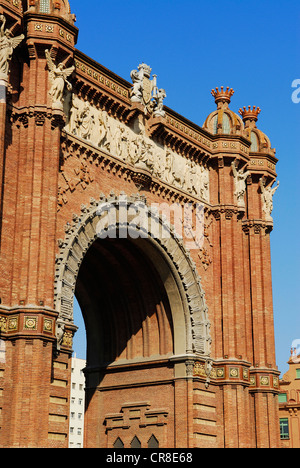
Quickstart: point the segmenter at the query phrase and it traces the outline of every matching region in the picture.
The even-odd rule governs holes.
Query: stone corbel
[[[143,116],[144,114],[144,109],[142,104],[140,103],[134,102],[131,104],[131,108],[128,112],[124,121],[125,124],[128,124],[137,117],[142,114]]]
[[[79,329],[73,324],[67,323],[63,320],[59,318],[58,318],[56,322],[56,328],[55,332],[56,340],[56,354],[61,351],[63,350],[67,352],[72,352],[73,341],[73,337],[76,332]]]
[[[63,111],[58,109],[54,109],[51,118],[51,127],[53,131],[55,128],[59,128],[61,131],[64,127],[66,122],[66,117]]]
[[[248,220],[246,219],[242,221],[242,229],[246,235],[249,235],[251,229],[253,229],[254,234],[259,234],[264,231],[266,233],[264,234],[269,234],[273,229],[273,223],[272,221],[254,220]]]
[[[156,116],[152,116],[147,122],[146,129],[147,133],[150,138],[152,138],[154,137],[156,133],[160,133],[161,130],[164,126],[165,122],[165,118],[161,116],[155,117]]]

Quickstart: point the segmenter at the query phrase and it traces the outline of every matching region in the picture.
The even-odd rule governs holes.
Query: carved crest
[[[148,77],[144,76],[143,81],[143,97],[144,105],[147,106],[149,105],[152,98],[152,89],[153,84],[151,80]]]
[[[165,113],[163,110],[163,101],[166,96],[165,89],[158,90],[157,85],[157,75],[153,75],[152,80],[150,77],[152,69],[144,63],[143,63],[138,66],[138,70],[133,70],[131,73],[131,78],[133,82],[133,86],[131,92],[131,102],[138,102],[143,104],[145,108],[145,111],[158,117],[159,116],[164,117]]]

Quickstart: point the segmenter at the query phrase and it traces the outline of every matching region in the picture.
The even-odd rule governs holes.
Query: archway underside
[[[89,367],[105,366],[116,361],[130,360],[172,355],[174,351],[173,340],[173,326],[169,301],[163,284],[153,264],[134,242],[127,239],[97,239],[85,255],[79,271],[75,293],[84,316],[87,334],[87,359]]]

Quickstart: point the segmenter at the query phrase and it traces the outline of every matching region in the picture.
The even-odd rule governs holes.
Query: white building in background
[[[69,448],[83,448],[84,432],[84,421],[85,399],[85,377],[83,371],[86,365],[86,360],[76,358],[76,353],[72,359],[71,387],[70,404],[70,415],[69,438]]]

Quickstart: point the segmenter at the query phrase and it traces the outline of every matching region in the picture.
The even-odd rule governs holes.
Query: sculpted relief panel
[[[191,195],[209,203],[209,169],[187,159],[182,156],[147,137],[142,124],[136,121],[131,128],[109,116],[107,112],[97,108],[86,101],[81,100],[77,95],[73,93],[68,106],[70,110],[67,114],[69,115],[68,121],[65,130],[69,133],[88,142],[92,145],[131,165],[135,168],[147,171],[153,176],[172,186],[191,194]]]

